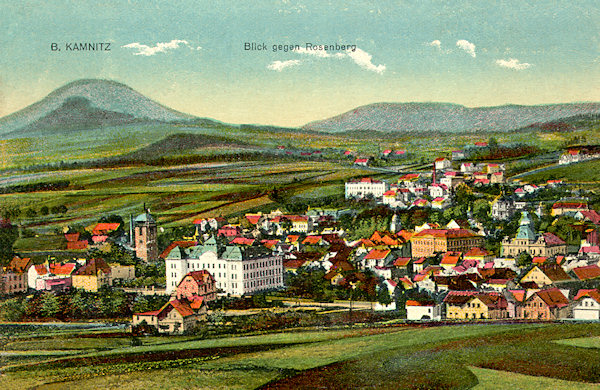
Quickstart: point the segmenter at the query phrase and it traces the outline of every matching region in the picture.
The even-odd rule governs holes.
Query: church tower
[[[147,262],[159,259],[158,258],[157,237],[157,224],[147,208],[144,213],[137,216],[134,221],[135,248],[137,257]]]

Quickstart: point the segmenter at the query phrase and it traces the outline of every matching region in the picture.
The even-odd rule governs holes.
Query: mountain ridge
[[[150,99],[126,85],[113,80],[97,79],[79,79],[56,89],[40,100],[16,112],[0,118],[0,136],[18,136],[21,131],[26,133],[33,130],[44,130],[39,121],[55,114],[63,108],[68,99],[77,98],[88,100],[90,108],[89,113],[110,112],[115,120],[110,123],[118,125],[119,121],[115,119],[121,114],[125,124],[135,120],[141,120],[165,122],[189,121],[202,120],[201,118],[174,110]],[[61,117],[54,115],[52,122],[52,127],[63,125],[67,128],[77,127],[77,120],[85,122],[87,118],[81,117],[71,118],[66,114],[62,119],[64,123],[61,123]],[[218,122],[204,119],[213,122]]]
[[[592,102],[584,102],[541,105],[523,105],[509,104],[498,106],[475,107],[471,108],[456,103],[424,102],[392,103],[378,102],[360,106],[333,117],[307,123],[301,129],[334,133],[340,133],[356,131],[372,131],[402,133],[416,133],[429,132],[458,133],[478,131],[502,131],[507,132],[528,127],[533,124],[550,122],[579,115],[596,114],[600,113],[600,103]]]

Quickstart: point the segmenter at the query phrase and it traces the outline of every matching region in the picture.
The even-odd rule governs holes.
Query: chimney
[[[432,182],[433,180],[432,184],[436,184],[436,174],[435,161],[433,165]]]

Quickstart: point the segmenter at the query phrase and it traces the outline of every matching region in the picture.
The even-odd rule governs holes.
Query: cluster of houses
[[[75,288],[91,292],[96,292],[103,286],[112,286],[117,280],[122,281],[135,279],[135,266],[113,263],[107,264],[102,258],[87,259],[83,258],[65,262],[51,262],[47,261],[41,264],[34,264],[30,258],[23,258],[15,256],[6,267],[0,270],[0,293],[5,295],[23,293],[31,290],[55,292],[60,292]]]
[[[102,286],[112,286],[117,281],[126,281],[135,279],[135,265],[123,265],[116,262],[107,263],[101,256],[94,258],[85,258],[85,251],[89,249],[110,250],[109,243],[117,243],[128,249],[134,250],[138,258],[144,261],[158,260],[157,233],[156,221],[147,210],[135,218],[131,217],[129,235],[129,241],[122,241],[124,235],[112,235],[121,228],[120,223],[113,223],[101,222],[91,226],[87,230],[89,238],[83,239],[81,232],[64,232],[67,253],[73,255],[73,259],[60,261],[48,259],[41,264],[34,264],[31,258],[22,258],[16,255],[6,267],[0,268],[0,294],[8,295],[26,292],[30,290],[60,292],[73,288],[77,288],[96,293]]]
[[[441,157],[434,160],[432,173],[408,173],[400,177],[397,182],[391,184],[385,181],[373,179],[368,177],[351,180],[345,183],[345,199],[359,199],[370,198],[395,209],[406,209],[414,207],[430,207],[436,209],[444,209],[451,206],[451,192],[453,188],[465,183],[477,186],[495,184],[501,184],[505,182],[505,164],[489,163],[483,163],[479,164],[466,162],[460,164],[460,170],[452,170],[453,164],[448,158]]]
[[[562,165],[576,163],[588,160],[596,159],[600,158],[600,147],[592,145],[593,146],[576,147],[568,148],[559,158],[558,164]]]

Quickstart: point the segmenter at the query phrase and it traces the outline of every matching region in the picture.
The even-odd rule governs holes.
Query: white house
[[[382,181],[376,180],[369,178],[361,178],[363,179],[353,180],[345,183],[345,199],[356,198],[364,198],[371,194],[376,199],[382,198],[384,193],[389,189],[388,183]]]
[[[185,248],[177,246],[165,257],[167,293],[175,291],[179,283],[187,273],[199,270],[207,270],[212,274],[216,282],[216,287],[228,294],[239,296],[267,290],[278,289],[284,287],[282,257],[274,256],[271,251],[261,246],[237,246],[231,245],[223,246],[218,244],[212,236],[202,245]]]
[[[597,321],[600,320],[600,290],[579,290],[578,293],[573,300],[574,303],[573,308],[573,318],[577,320],[593,320]]]
[[[435,169],[438,170],[443,170],[451,168],[452,164],[448,159],[444,158],[437,158],[435,161]]]
[[[407,320],[434,320],[438,321],[441,320],[441,305],[437,305],[433,302],[422,302],[414,300],[406,300],[406,308]]]

